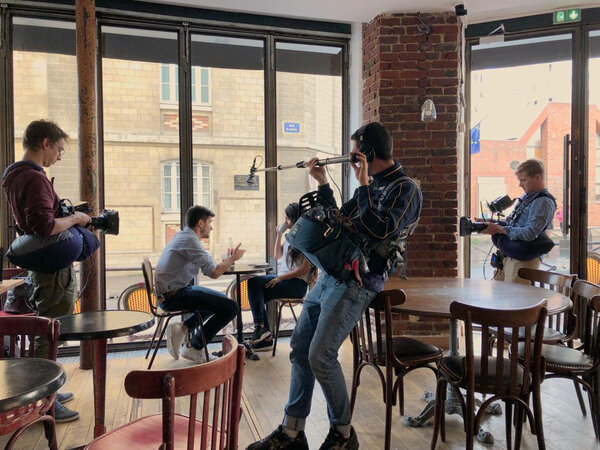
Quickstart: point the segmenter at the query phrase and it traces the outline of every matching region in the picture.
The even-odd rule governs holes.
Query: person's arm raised
[[[219,278],[226,271],[238,260],[242,258],[246,250],[241,249],[241,243],[239,243],[235,249],[231,257],[227,258],[217,265],[214,271],[210,274],[210,278],[215,279]]]

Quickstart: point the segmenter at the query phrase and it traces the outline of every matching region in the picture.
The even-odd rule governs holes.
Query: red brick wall
[[[457,160],[459,113],[459,79],[461,68],[461,25],[453,13],[422,14],[423,19],[432,26],[432,33],[426,38],[417,32],[418,20],[416,14],[381,14],[363,27],[363,122],[379,121],[390,130],[394,143],[394,158],[402,163],[407,173],[420,181],[424,199],[420,225],[408,241],[408,276],[458,276],[457,235]],[[428,97],[434,101],[437,111],[437,122],[426,123],[420,122],[420,107]]]

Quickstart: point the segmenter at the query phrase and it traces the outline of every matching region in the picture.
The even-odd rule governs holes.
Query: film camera
[[[468,217],[461,217],[459,224],[459,235],[463,237],[467,236],[474,232],[479,232],[483,230],[487,227],[487,223],[473,222]],[[488,209],[494,214],[502,215],[503,211],[513,205],[516,199],[512,199],[507,195],[496,198],[487,204]]]
[[[119,235],[119,215],[118,211],[112,210],[103,210],[98,217],[92,217],[90,225],[96,229],[106,234]],[[76,212],[81,212],[87,214],[93,211],[91,210],[89,203],[86,202],[76,206],[73,206],[71,202],[67,199],[63,199],[59,201],[59,203],[61,210],[61,217],[65,217],[73,214]]]

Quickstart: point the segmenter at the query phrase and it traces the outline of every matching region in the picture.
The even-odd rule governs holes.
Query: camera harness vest
[[[382,200],[386,197],[390,190],[400,183],[409,182],[415,185],[415,192],[419,197],[419,210],[417,214],[416,219],[396,235],[378,242],[373,245],[369,245],[367,249],[367,257],[370,252],[374,252],[388,261],[383,275],[386,280],[390,272],[398,272],[400,277],[406,279],[407,258],[406,255],[406,240],[414,231],[418,225],[423,201],[421,191],[416,184],[414,180],[407,176],[403,176],[395,180],[383,188],[377,200],[377,210],[381,209]]]
[[[519,204],[508,217],[506,223],[510,226],[514,224],[519,217],[524,211],[526,207],[532,204],[534,200],[543,197],[550,198],[554,203],[556,208],[556,200],[548,191],[541,190],[529,199],[519,198]],[[543,233],[546,229],[542,230]]]

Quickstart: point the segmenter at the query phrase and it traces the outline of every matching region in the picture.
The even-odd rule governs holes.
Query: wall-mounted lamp
[[[426,99],[421,108],[421,122],[432,122],[437,119],[437,115],[436,108],[434,102],[430,99]]]

